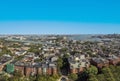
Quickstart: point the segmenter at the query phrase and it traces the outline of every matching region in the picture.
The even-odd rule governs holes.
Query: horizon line
[[[105,33],[96,34],[98,33],[94,34],[88,34],[90,33],[86,34],[87,33],[83,34],[0,34],[1,35],[104,35],[115,34],[119,34],[120,36],[120,33],[106,33],[104,34]]]

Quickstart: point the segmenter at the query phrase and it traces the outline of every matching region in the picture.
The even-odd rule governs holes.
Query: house
[[[24,50],[15,52],[15,55],[18,56],[24,55],[28,52],[26,51],[22,51]]]
[[[114,55],[110,55],[107,59],[108,59],[110,64],[115,65],[116,65],[120,62],[120,58]]]
[[[4,55],[0,57],[0,71],[2,71],[6,65],[7,64],[8,64],[13,61],[13,59],[14,57],[9,56],[11,55],[5,54]]]
[[[101,68],[107,66],[109,66],[109,61],[101,57],[93,57],[90,62],[92,62],[90,63],[96,66],[96,67]]]
[[[25,70],[24,63],[20,62],[16,62],[14,65],[14,67],[16,71],[19,71],[23,74],[21,75],[25,75],[25,71],[23,70]]]
[[[80,67],[80,63],[76,62],[70,62],[70,73],[76,73],[74,74],[79,73],[83,71],[83,67]]]
[[[58,60],[58,56],[55,56],[51,57],[51,62],[54,62]]]
[[[39,75],[37,74],[44,75],[52,75],[57,74],[57,70],[58,72],[56,62],[48,62],[50,63],[46,62],[48,63],[44,62],[38,63],[24,62],[16,62],[15,65],[15,70],[19,70],[22,74],[28,77],[31,75],[33,76],[34,75]]]
[[[49,65],[50,70],[52,70],[51,74],[54,74],[52,75],[59,73],[56,71],[58,71],[56,62],[50,62]]]
[[[55,62],[50,62],[48,63],[44,64],[46,63],[42,64],[42,67],[41,65],[42,68],[42,74],[45,75],[52,75],[57,74],[57,66]]]
[[[78,54],[74,56],[70,56],[68,59],[68,60],[70,67],[70,73],[78,73],[83,72],[85,68],[89,68],[90,64],[89,60],[84,56],[86,55],[81,54],[83,55],[80,54]]]
[[[29,77],[30,75],[35,76],[33,75],[37,75],[37,71],[36,66],[35,68],[32,64],[31,66],[26,66],[25,69],[25,76]]]

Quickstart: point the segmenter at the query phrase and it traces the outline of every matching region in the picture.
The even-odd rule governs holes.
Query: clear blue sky
[[[108,33],[120,33],[120,0],[1,0],[0,3],[0,34],[98,34],[103,33],[101,34]]]

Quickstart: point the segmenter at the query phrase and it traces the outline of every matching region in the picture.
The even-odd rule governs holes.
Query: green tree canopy
[[[94,66],[91,65],[90,68],[87,69],[87,73],[90,74],[96,75],[98,73],[98,69]]]
[[[74,81],[76,81],[78,79],[78,75],[76,74],[70,74],[69,73],[68,78]]]

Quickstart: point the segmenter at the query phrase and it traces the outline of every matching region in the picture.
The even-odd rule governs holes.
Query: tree
[[[76,81],[78,79],[78,75],[76,74],[72,74],[74,73],[70,74],[69,73],[68,78],[74,81]]]
[[[6,47],[4,46],[2,49],[2,53],[1,51],[0,56],[5,55],[3,54],[7,54],[12,55],[11,51]]]
[[[14,74],[14,76],[20,78],[24,76],[20,71],[15,71]]]
[[[41,48],[43,46],[40,44],[36,45],[31,45],[29,50],[27,51],[32,52],[33,52],[37,54],[40,54],[38,53],[42,51],[38,48]]]
[[[91,65],[91,67],[87,69],[87,73],[90,74],[97,75],[98,71],[98,69],[96,67]]]
[[[90,81],[98,81],[98,80],[94,74],[90,74],[89,77],[91,77],[87,80]]]
[[[106,81],[105,78],[104,74],[99,74],[96,76],[99,81]]]
[[[0,80],[1,81],[10,81],[8,79],[10,78],[6,75],[1,75]]]
[[[56,75],[51,76],[47,75],[49,76],[38,75],[36,80],[34,81],[56,81],[58,78],[58,76]]]
[[[61,68],[63,65],[63,61],[61,57],[57,60],[57,64],[58,68]]]
[[[67,48],[63,48],[59,51],[62,53],[67,53],[65,52],[69,49]]]
[[[64,58],[68,58],[70,56],[68,54],[64,54],[63,57]]]
[[[32,76],[30,76],[29,79],[29,81],[35,81],[36,77]]]
[[[57,74],[55,74],[51,76],[55,79],[59,79],[61,77]]]
[[[88,74],[85,70],[84,72],[80,73],[79,76],[79,80],[77,81],[87,81],[89,75]]]
[[[110,69],[111,68],[105,67],[107,68],[103,68],[102,71],[105,77],[106,81],[115,81],[115,79]]]

